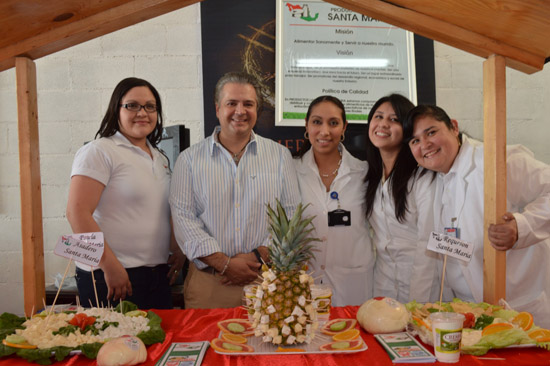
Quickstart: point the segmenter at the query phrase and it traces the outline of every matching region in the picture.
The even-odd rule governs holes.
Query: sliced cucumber
[[[10,334],[12,335],[8,335],[5,339],[7,343],[8,342],[14,344],[22,344],[27,343],[27,341],[23,336],[15,334]]]
[[[333,343],[331,347],[334,349],[346,349],[350,347],[350,343],[345,341],[341,341],[343,342],[339,342]]]
[[[222,342],[222,347],[225,349],[233,351],[241,351],[243,348],[240,346],[235,344],[229,343],[224,342],[223,344]]]
[[[242,325],[238,323],[230,323],[227,325],[227,329],[232,332],[235,333],[241,333],[245,331],[245,327]]]
[[[347,322],[345,321],[340,321],[333,324],[331,324],[330,329],[332,331],[340,331],[346,327]]]

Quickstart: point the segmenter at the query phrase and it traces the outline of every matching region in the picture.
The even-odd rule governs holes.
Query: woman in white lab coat
[[[459,238],[474,245],[474,251],[470,263],[448,258],[446,273],[446,286],[452,290],[453,296],[469,301],[483,301],[484,170],[483,155],[483,144],[459,133],[457,120],[452,120],[441,108],[434,106],[418,106],[409,113],[406,123],[406,137],[410,138],[409,145],[418,164],[428,169],[438,172],[434,205],[436,231],[443,232],[445,227],[451,226],[458,228]],[[503,217],[504,223],[489,225],[488,237],[494,249],[507,251],[506,301],[516,310],[530,312],[539,326],[550,328],[550,166],[536,160],[529,150],[517,144],[507,148],[507,211]]]
[[[311,264],[317,284],[329,285],[332,289],[332,302],[333,306],[359,305],[372,297],[372,288],[374,256],[369,234],[369,229],[365,214],[364,200],[365,196],[363,181],[368,164],[353,157],[342,144],[347,124],[344,106],[340,100],[331,96],[321,96],[312,101],[307,112],[306,121],[305,143],[295,160],[302,200],[305,204],[309,203],[306,214],[316,216],[313,222],[316,229],[312,234],[321,240],[316,245],[317,251]]]
[[[429,235],[433,228],[432,202],[434,174],[418,167],[407,145],[403,140],[403,121],[408,113],[414,106],[407,98],[398,94],[392,94],[379,99],[373,106],[368,117],[368,131],[366,145],[369,168],[366,178],[366,214],[374,232],[373,242],[377,253],[374,275],[374,296],[384,296],[394,298],[404,303],[414,300],[421,302],[435,301],[438,297],[437,264],[437,255],[426,249]]]

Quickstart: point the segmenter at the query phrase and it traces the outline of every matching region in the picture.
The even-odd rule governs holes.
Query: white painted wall
[[[483,139],[483,63],[484,59],[440,43],[435,43],[435,62],[437,97],[437,104],[446,110],[450,117],[458,120],[459,128],[474,138]],[[507,92],[507,144],[523,144],[533,151],[537,159],[550,165],[550,127],[549,123],[550,109],[550,64],[547,64],[543,70],[537,73],[529,75],[507,68],[506,76]]]
[[[76,151],[86,141],[93,139],[106,108],[113,88],[122,79],[129,76],[146,78],[160,91],[164,105],[167,125],[184,124],[191,129],[191,142],[195,143],[203,138],[202,72],[200,34],[200,6],[196,4],[188,7],[37,60],[39,119],[43,205],[46,282],[51,284],[55,274],[64,272],[68,260],[53,255],[52,251],[59,235],[70,232],[65,213],[71,164]],[[19,175],[15,70],[0,71],[0,295],[0,313],[5,311],[22,314],[23,300],[19,189]],[[444,45],[435,43],[437,96],[438,102],[453,118],[458,119],[460,127],[475,138],[482,138],[482,59]],[[523,143],[532,149],[540,160],[550,163],[550,128],[546,117],[550,115],[550,72],[548,68],[534,75],[525,75],[512,70],[507,71],[508,85],[508,142]]]

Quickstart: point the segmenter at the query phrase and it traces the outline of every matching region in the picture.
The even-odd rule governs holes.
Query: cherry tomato
[[[467,313],[462,313],[465,317],[465,319],[463,323],[463,328],[471,328],[475,325],[476,319],[474,314],[469,312]]]
[[[78,313],[68,322],[72,325],[76,326],[84,330],[86,326],[94,324],[96,319],[95,317],[88,317],[86,314],[82,313]]]

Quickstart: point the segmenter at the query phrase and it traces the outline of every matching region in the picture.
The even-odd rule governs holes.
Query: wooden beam
[[[37,102],[36,66],[32,60],[18,57],[15,61],[16,67],[18,118],[18,128],[20,172],[21,219],[23,262],[24,299],[26,316],[30,316],[32,312],[42,308],[45,295],[45,286],[43,240],[41,186]]]
[[[328,2],[374,18],[401,28],[479,56],[487,58],[494,53],[505,57],[507,66],[529,74],[542,70],[544,66],[545,56],[534,54],[488,37],[404,7],[397,6],[386,1],[374,0],[325,0]]]
[[[483,64],[484,108],[484,284],[484,301],[493,304],[497,304],[499,299],[506,299],[506,251],[496,251],[491,245],[488,239],[487,231],[489,224],[504,223],[502,217],[506,210],[506,79],[506,67],[504,57],[492,54]]]
[[[49,30],[23,40],[0,49],[0,72],[15,66],[15,58],[20,56],[29,58],[33,60],[73,46],[126,27],[187,6],[203,0],[131,0],[120,5],[66,24],[56,24],[53,19]],[[76,13],[75,17],[80,16]]]

